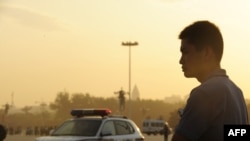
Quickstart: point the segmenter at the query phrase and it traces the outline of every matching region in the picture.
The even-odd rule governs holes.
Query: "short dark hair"
[[[222,61],[221,60],[223,52],[223,38],[221,33],[218,27],[214,24],[208,21],[198,21],[188,26],[183,30],[181,32],[179,36],[179,39],[187,39],[188,42],[194,45],[197,50],[199,51],[203,49],[205,45],[206,46],[211,46],[216,55],[216,57],[218,61]]]

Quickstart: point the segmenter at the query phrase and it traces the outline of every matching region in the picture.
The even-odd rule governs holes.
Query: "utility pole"
[[[129,42],[122,42],[122,46],[126,46],[129,47],[129,93],[128,91],[129,95],[129,116],[131,119],[131,103],[132,105],[131,100],[131,47],[139,45],[138,44],[138,42],[133,42],[127,41]]]
[[[12,92],[11,95],[11,106],[14,107],[14,92]]]

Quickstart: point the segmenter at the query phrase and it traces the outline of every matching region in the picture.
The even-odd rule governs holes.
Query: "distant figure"
[[[6,128],[2,125],[0,123],[0,141],[4,141],[5,137],[6,139],[7,132]]]
[[[171,130],[167,122],[166,124],[165,122],[163,130],[164,141],[168,141],[168,137],[170,133],[171,135]]]
[[[5,112],[4,110],[5,115],[7,115],[10,107],[11,106],[7,103],[6,105],[5,103]]]
[[[121,88],[121,90],[117,92],[114,93],[116,94],[120,94],[118,96],[120,108],[120,112],[123,112],[125,109],[125,96],[126,92]]]

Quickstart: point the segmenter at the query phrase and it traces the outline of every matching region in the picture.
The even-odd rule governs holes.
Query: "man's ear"
[[[204,54],[206,61],[213,59],[214,59],[215,55],[213,49],[209,46],[205,46],[203,52],[204,50]]]

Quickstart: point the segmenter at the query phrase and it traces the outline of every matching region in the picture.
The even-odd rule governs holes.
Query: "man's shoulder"
[[[192,95],[193,97],[200,98],[207,98],[208,100],[212,100],[219,101],[224,99],[230,95],[240,94],[241,95],[243,94],[242,90],[232,81],[229,78],[225,77],[215,77],[210,79],[198,86],[193,89],[190,96]]]
[[[229,87],[229,86],[232,87],[238,88],[237,84],[236,86],[234,82],[227,77],[213,77],[209,79],[203,83],[199,86],[198,85],[197,89],[214,90],[212,89],[218,90],[225,89]]]
[[[221,92],[226,90],[227,89],[229,84],[232,85],[232,83],[228,78],[218,77],[220,78],[215,77],[213,78],[211,78],[205,82],[196,87],[192,89],[191,94],[193,96],[200,96],[205,97],[206,95],[210,97],[212,95],[216,95]]]

